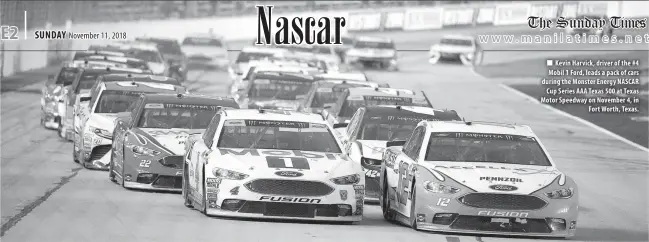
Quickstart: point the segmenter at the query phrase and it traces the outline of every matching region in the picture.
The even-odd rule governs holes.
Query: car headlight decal
[[[546,192],[545,194],[548,198],[553,199],[566,199],[571,198],[574,194],[574,189],[572,188],[564,188],[556,190],[550,192]]]
[[[95,127],[90,126],[92,127],[90,127],[91,132],[103,138],[110,139],[112,140],[112,132],[109,132],[108,130]]]
[[[219,168],[214,168],[213,171],[213,175],[219,178],[231,180],[241,180],[245,179],[250,176],[249,175],[242,173],[230,170]]]
[[[449,185],[445,185],[441,183],[429,181],[424,181],[423,185],[424,189],[430,192],[444,194],[454,194],[460,191],[460,189],[458,188],[453,187]]]
[[[133,146],[131,150],[135,153],[141,155],[156,156],[160,154],[160,152],[146,147],[140,146]]]
[[[338,185],[350,185],[357,184],[359,183],[361,179],[360,175],[356,174],[351,175],[343,176],[339,177],[330,179],[332,182]]]

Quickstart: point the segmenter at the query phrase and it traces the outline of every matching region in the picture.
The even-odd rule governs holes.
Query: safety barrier
[[[618,15],[625,16],[626,11],[631,16],[641,16],[645,13],[637,9],[647,9],[647,2],[636,3],[623,1],[613,2],[593,1],[565,2],[479,2],[434,6],[414,6],[391,7],[379,9],[342,11],[325,11],[295,14],[280,14],[287,17],[302,16],[338,16],[347,17],[347,26],[345,30],[353,33],[379,31],[433,31],[441,29],[466,28],[485,26],[493,26],[496,30],[506,25],[511,32],[511,26],[521,25],[519,29],[533,31],[526,26],[528,16],[534,15],[549,18],[555,18],[559,16],[574,17],[580,14]],[[77,33],[92,32],[125,32],[132,38],[145,35],[152,36],[163,36],[181,39],[187,34],[195,32],[204,32],[211,28],[215,33],[221,34],[228,40],[253,40],[257,34],[256,18],[252,16],[216,17],[196,19],[153,20],[113,23],[99,23],[73,24],[67,28]],[[2,53],[3,76],[56,63],[71,53],[59,50],[81,49],[101,41],[79,40],[73,43],[69,41],[56,41],[24,40],[23,43],[3,42],[4,50],[36,50],[50,50],[49,54],[45,52],[26,52],[8,51]]]

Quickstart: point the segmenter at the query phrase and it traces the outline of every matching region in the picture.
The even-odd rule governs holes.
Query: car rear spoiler
[[[433,106],[429,99],[428,98],[425,92],[422,90],[421,92],[429,106],[432,108]]]

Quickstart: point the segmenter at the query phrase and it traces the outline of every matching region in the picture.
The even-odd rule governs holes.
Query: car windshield
[[[369,116],[364,119],[361,125],[361,129],[358,135],[357,139],[362,140],[381,140],[386,141],[407,140],[418,123],[423,120],[438,121],[448,121],[455,120],[459,122],[460,118],[457,114],[441,113],[441,115],[416,114],[412,113],[410,114],[389,115],[375,116]]]
[[[240,52],[236,59],[235,63],[246,63],[252,60],[259,60],[270,57],[274,56],[274,54],[273,53],[253,52]]]
[[[463,46],[472,46],[473,44],[474,43],[470,40],[464,39],[443,39],[439,42],[442,44],[448,45]]]
[[[159,53],[159,52],[147,50],[136,50],[133,55],[134,58],[140,59],[146,62],[148,62],[163,63],[164,62],[161,57]]]
[[[379,42],[361,41],[357,41],[354,45],[355,48],[363,48],[382,49],[395,49],[395,47],[393,43],[391,42]]]
[[[364,87],[368,85],[356,84],[343,84],[327,83],[323,83],[317,88],[312,102],[311,107],[315,108],[319,108],[324,107],[325,104],[334,103],[340,98],[344,95],[344,91],[349,88],[356,87]]]
[[[174,128],[183,129],[205,129],[213,117],[219,109],[219,106],[205,105],[181,104],[177,104],[147,103],[136,127],[145,128],[168,129]]]
[[[548,166],[551,165],[546,155],[535,138],[515,135],[476,133],[432,133],[425,156],[425,161],[446,161],[469,162],[480,162],[501,163],[523,165]]]
[[[124,91],[110,90],[106,90],[101,93],[98,103],[95,108],[94,113],[116,113],[129,111],[129,107],[132,107],[132,104],[136,102],[142,92]]]
[[[362,107],[369,107],[381,105],[391,105],[414,106],[428,106],[423,104],[413,103],[412,98],[405,97],[387,96],[364,96],[362,100],[351,100],[349,99],[345,101],[338,117],[351,118],[358,109]]]
[[[59,85],[63,85],[66,86],[71,85],[79,72],[79,69],[75,68],[70,68],[64,67],[60,72],[56,80],[55,84]]]
[[[260,79],[256,79],[252,81],[250,90],[249,97],[253,99],[267,99],[292,100],[296,100],[298,95],[305,95],[309,90],[313,82],[303,81],[277,80]]]
[[[223,47],[223,44],[221,40],[209,38],[203,38],[194,37],[190,38],[186,38],[184,39],[182,44],[185,45],[202,46],[219,47]]]
[[[282,121],[258,120],[226,120],[223,127],[217,146],[221,148],[271,149],[292,150],[337,153],[341,153],[339,146],[331,132],[326,125],[304,122]]]

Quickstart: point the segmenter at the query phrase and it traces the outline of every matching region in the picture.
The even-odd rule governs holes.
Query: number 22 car
[[[131,188],[151,190],[180,191],[183,160],[186,139],[190,134],[203,132],[218,110],[238,107],[234,99],[190,94],[148,94],[141,97],[133,111],[128,113],[122,113],[116,122],[109,173],[109,179],[120,184],[125,188]]]
[[[550,237],[571,237],[575,234],[578,215],[578,197],[577,184],[570,178],[558,170],[542,144],[528,126],[477,122],[439,121],[421,121],[402,147],[389,147],[384,153],[381,171],[381,206],[385,220],[395,220],[410,225],[413,229],[430,231]]]
[[[339,140],[333,135],[331,127],[317,115],[304,113],[284,111],[242,109],[221,111],[214,118],[202,136],[195,135],[188,138],[183,179],[183,196],[186,206],[195,208],[205,214],[229,217],[262,217],[268,219],[321,220],[354,223],[362,220],[363,208],[364,178],[360,165],[351,161],[342,151]]]

